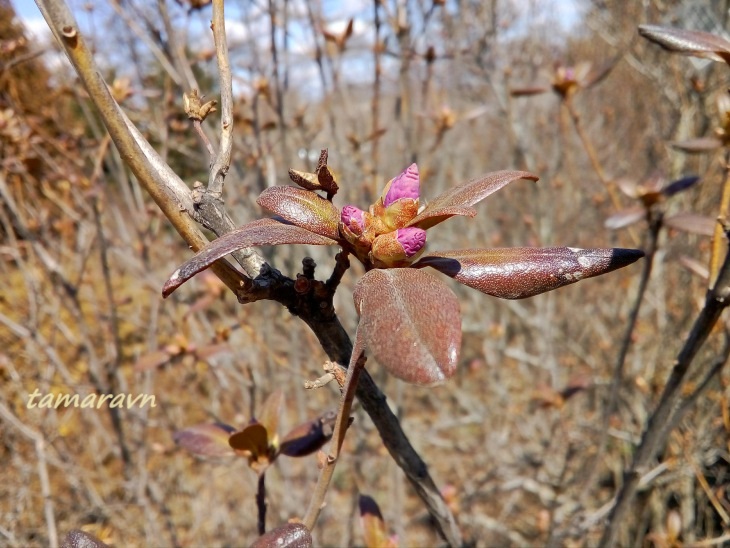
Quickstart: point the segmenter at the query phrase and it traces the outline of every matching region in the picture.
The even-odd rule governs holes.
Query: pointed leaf
[[[672,228],[683,231],[701,235],[709,236],[713,235],[715,226],[717,223],[717,219],[702,215],[690,213],[681,213],[664,218],[664,224]]]
[[[236,250],[248,247],[257,246],[292,244],[327,245],[334,245],[338,242],[296,226],[280,223],[271,219],[261,219],[247,224],[211,242],[174,272],[163,287],[162,293],[165,298],[195,274],[207,268],[215,261]]]
[[[379,507],[374,499],[367,495],[359,495],[358,503],[363,534],[364,545],[368,548],[388,548],[396,546],[388,536],[385,524]]]
[[[645,218],[646,216],[646,208],[640,206],[624,209],[608,217],[604,222],[605,228],[612,230],[620,229],[635,223]]]
[[[716,61],[724,61],[730,64],[730,42],[722,37],[705,32],[650,25],[639,25],[639,34],[669,51],[682,54],[706,58]]]
[[[272,530],[259,537],[249,548],[310,548],[314,545],[310,532],[304,524],[300,523],[288,523]]]
[[[274,186],[263,191],[256,201],[259,205],[297,226],[304,228],[309,231],[335,240],[339,238],[338,224],[340,220],[340,212],[331,202],[310,191],[290,186]]]
[[[107,544],[103,542],[97,537],[84,531],[77,529],[73,529],[67,533],[61,544],[61,548],[108,548]]]
[[[424,257],[412,266],[417,267],[430,266],[468,286],[490,295],[507,299],[519,299],[532,296],[574,283],[582,279],[599,275],[629,265],[645,255],[643,251],[630,249],[583,249],[564,247],[549,247],[545,248],[503,248],[462,250],[436,253]]]
[[[309,455],[319,450],[325,443],[331,439],[336,418],[336,412],[330,411],[317,418],[307,421],[296,426],[283,437],[280,448],[280,452],[285,455],[292,457],[301,457]]]
[[[354,301],[360,316],[357,333],[362,336],[366,348],[380,364],[397,377],[411,383],[423,385],[434,385],[449,379],[455,372],[461,344],[461,328],[459,304],[453,292],[445,285],[431,276],[418,270],[397,268],[384,270],[376,269],[369,271],[358,281],[354,293]]]
[[[234,427],[221,423],[206,423],[196,425],[177,431],[173,434],[173,438],[176,444],[193,454],[205,457],[216,457],[233,456],[234,453],[229,444],[229,438],[232,433],[236,431]]]
[[[498,171],[453,187],[431,201],[420,214],[415,217],[407,226],[414,226],[425,229],[435,225],[454,215],[464,215],[473,216],[471,207],[491,194],[499,190],[511,182],[520,179],[525,179],[537,181],[538,177],[528,172],[516,171]]]
[[[524,97],[536,95],[544,93],[550,89],[546,86],[535,86],[525,86],[523,87],[510,89],[510,95],[514,97]]]
[[[683,152],[690,153],[701,153],[714,150],[722,146],[722,141],[714,137],[703,137],[701,138],[690,139],[676,142],[671,142],[670,145],[674,148]]]
[[[679,256],[679,262],[686,268],[696,275],[705,280],[709,280],[709,271],[706,264],[700,262],[693,258],[684,255]]]
[[[668,197],[688,189],[695,185],[701,178],[698,176],[687,176],[674,181],[665,187],[662,191],[663,194]]]
[[[283,403],[283,392],[280,390],[276,390],[269,394],[262,406],[260,413],[256,418],[258,422],[264,426],[268,434],[269,444],[276,445],[278,438],[278,431],[279,419]]]

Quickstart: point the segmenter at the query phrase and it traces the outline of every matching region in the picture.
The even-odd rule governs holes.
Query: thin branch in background
[[[671,429],[677,409],[681,406],[683,399],[681,388],[697,353],[708,337],[723,311],[730,303],[730,253],[726,255],[715,285],[708,291],[704,305],[693,326],[678,356],[669,378],[664,388],[659,404],[651,416],[641,442],[635,453],[631,467],[624,474],[624,481],[610,515],[600,542],[601,548],[607,548],[614,545],[619,529],[616,524],[623,522],[635,496],[642,470],[649,464]]]
[[[51,489],[48,471],[46,461],[45,446],[46,442],[42,434],[34,430],[19,420],[3,402],[0,402],[0,415],[6,422],[14,427],[18,430],[26,437],[34,443],[37,460],[38,473],[41,489],[41,495],[43,499],[43,505],[48,537],[48,545],[52,548],[58,548],[59,544]]]

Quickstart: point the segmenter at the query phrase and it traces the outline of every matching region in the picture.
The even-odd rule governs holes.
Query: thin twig
[[[38,472],[43,500],[44,513],[48,532],[48,545],[52,548],[58,548],[58,537],[49,477],[46,461],[45,448],[45,441],[43,435],[26,425],[19,419],[12,412],[3,402],[0,402],[0,416],[9,424],[13,426],[34,443],[37,458]]]
[[[265,470],[259,474],[257,486],[256,501],[258,514],[257,523],[259,537],[260,536],[266,533],[266,515],[267,509],[265,479]]]
[[[727,253],[715,285],[707,294],[704,307],[699,314],[670,374],[659,403],[649,420],[647,428],[637,449],[630,469],[625,472],[623,485],[617,496],[616,503],[610,515],[599,546],[606,548],[614,545],[619,528],[615,525],[623,522],[636,493],[641,472],[653,458],[661,442],[665,440],[673,423],[673,419],[682,402],[682,386],[695,356],[708,337],[721,314],[730,303],[730,254]]]
[[[322,469],[303,522],[308,529],[312,530],[322,508],[325,496],[337,462],[349,422],[350,413],[360,375],[366,360],[361,347],[358,351],[358,343],[353,353],[353,360],[349,366],[335,425],[329,453]]]

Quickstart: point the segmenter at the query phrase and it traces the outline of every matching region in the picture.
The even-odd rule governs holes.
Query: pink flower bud
[[[365,227],[364,212],[356,207],[351,205],[346,205],[341,212],[341,220],[344,225],[355,233],[362,234]]]
[[[414,163],[391,181],[386,189],[386,193],[382,204],[387,207],[397,200],[404,198],[409,198],[414,200],[418,200],[420,192],[420,179],[417,165]]]
[[[396,230],[396,240],[402,245],[404,252],[408,258],[412,257],[424,247],[426,240],[426,231],[416,227],[408,227]]]
[[[414,227],[407,227],[390,232],[379,236],[374,240],[370,254],[370,257],[374,265],[379,268],[404,267],[410,265],[417,257],[423,249],[426,241],[426,234],[425,230]]]

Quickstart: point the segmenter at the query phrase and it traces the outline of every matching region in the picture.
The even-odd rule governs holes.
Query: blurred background
[[[267,186],[288,184],[287,169],[312,171],[324,147],[342,188],[334,203],[368,205],[384,185],[412,162],[418,162],[425,201],[453,185],[498,169],[525,169],[541,177],[538,183],[517,181],[479,205],[475,219],[453,218],[429,233],[429,250],[509,246],[646,247],[650,241],[641,192],[685,176],[699,175],[699,182],[679,195],[647,205],[655,212],[696,214],[659,232],[656,257],[636,325],[627,335],[642,264],[523,301],[500,301],[447,281],[461,299],[464,339],[461,368],[452,381],[435,389],[407,386],[367,363],[454,511],[467,541],[477,546],[594,546],[602,531],[602,520],[693,319],[703,304],[710,244],[706,221],[717,216],[724,165],[722,147],[708,139],[689,154],[669,144],[709,136],[728,123],[727,65],[672,55],[638,37],[637,24],[657,24],[724,34],[728,20],[728,1],[504,0],[359,0],[354,2],[262,0],[226,2],[227,33],[234,81],[234,157],[225,187],[225,204],[238,225],[263,215],[254,200]],[[160,294],[163,281],[192,253],[125,167],[83,89],[32,2],[0,0],[0,546],[46,546],[54,524],[59,536],[79,527],[115,545],[245,546],[256,537],[256,475],[242,458],[197,459],[174,445],[173,432],[198,423],[219,421],[242,428],[276,388],[284,392],[281,432],[337,406],[336,388],[304,391],[302,382],[321,376],[325,354],[308,328],[274,302],[240,306],[211,273],[203,273],[164,301]],[[74,2],[69,3],[117,101],[176,173],[189,184],[207,180],[208,155],[182,109],[182,93],[195,87],[208,99],[219,98],[210,6],[205,0]],[[670,546],[723,536],[730,526],[729,374],[718,375],[672,434],[637,500],[631,522],[620,524],[622,545]],[[384,448],[369,418],[358,408],[315,535],[315,545],[362,545],[356,497],[365,492],[379,503],[388,529],[403,547],[440,544],[424,507]],[[302,515],[318,473],[315,458],[278,460],[268,475],[270,527]],[[28,409],[28,395],[37,389],[43,394],[154,393],[157,407],[124,409]],[[294,277],[306,255],[316,259],[318,279],[330,276],[336,250],[295,246],[262,250],[273,266]],[[337,312],[352,335],[357,322],[350,292],[362,270],[353,265],[337,295]],[[605,412],[623,337],[631,339],[614,412]],[[696,360],[708,367],[722,349],[721,327]],[[219,119],[215,113],[203,124],[214,142]]]

